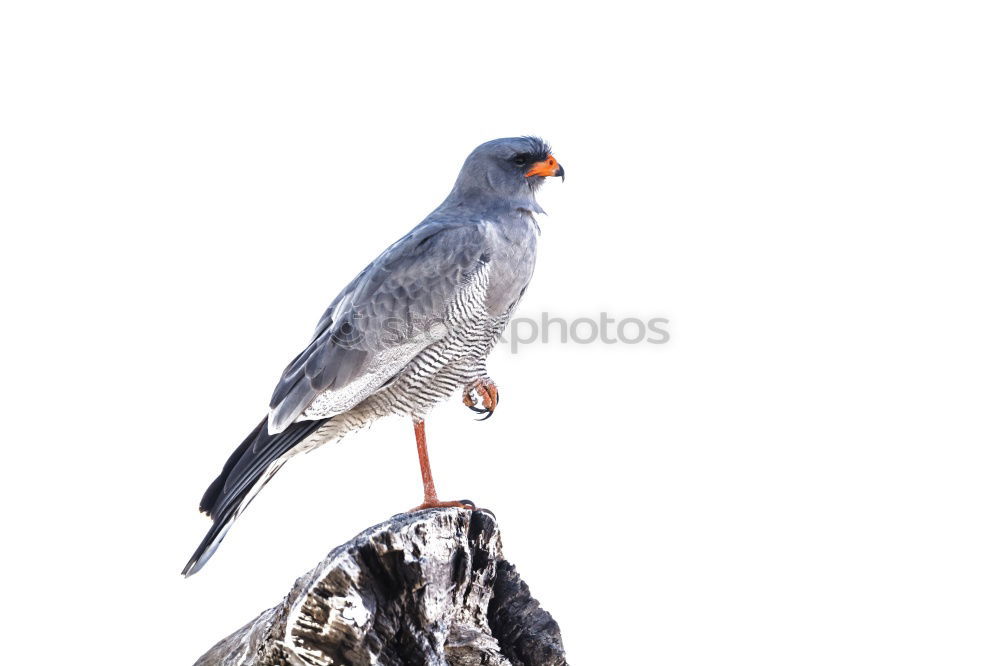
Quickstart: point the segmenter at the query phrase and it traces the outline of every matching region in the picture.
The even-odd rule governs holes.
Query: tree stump
[[[331,552],[315,569],[298,579],[284,601],[223,640],[201,657],[194,666],[411,666],[561,666],[567,664],[558,625],[530,594],[529,589],[503,555],[495,517],[489,511],[449,508],[402,514],[368,529]]]

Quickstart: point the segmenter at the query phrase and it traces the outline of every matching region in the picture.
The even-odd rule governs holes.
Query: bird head
[[[552,155],[550,147],[542,140],[536,137],[515,137],[497,139],[484,143],[476,148],[466,159],[455,185],[452,196],[467,199],[479,197],[503,199],[520,204],[530,202],[532,208],[538,208],[534,201],[534,193],[546,177],[558,176],[564,178],[564,169]]]

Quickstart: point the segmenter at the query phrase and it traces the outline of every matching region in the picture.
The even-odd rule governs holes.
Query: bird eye
[[[519,167],[524,167],[527,163],[527,159],[525,155],[520,154],[514,156],[513,161],[514,164]]]

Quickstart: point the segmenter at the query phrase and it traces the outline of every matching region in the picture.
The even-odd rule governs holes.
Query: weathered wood
[[[563,666],[566,662],[558,625],[536,602],[510,563],[503,559],[500,537],[494,516],[485,510],[437,509],[397,516],[366,531],[331,552],[318,566],[298,580],[282,603],[266,612],[210,649],[194,666],[299,666],[368,665],[391,666]]]

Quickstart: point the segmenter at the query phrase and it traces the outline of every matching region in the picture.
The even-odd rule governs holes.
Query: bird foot
[[[492,416],[499,401],[499,393],[496,385],[489,377],[484,377],[466,386],[463,396],[463,403],[471,410],[478,414],[485,414],[480,420],[486,420]],[[477,405],[476,394],[478,394],[479,400],[482,406]]]
[[[471,500],[449,501],[440,501],[435,499],[426,501],[417,507],[412,508],[407,512],[411,513],[427,509],[440,508],[449,508],[453,507],[462,508],[469,510],[475,510],[476,506]]]

